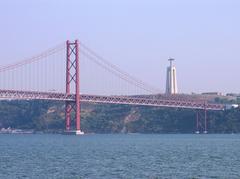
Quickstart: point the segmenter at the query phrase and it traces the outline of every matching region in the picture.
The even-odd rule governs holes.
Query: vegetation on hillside
[[[82,120],[81,122],[83,131],[90,133],[170,133],[193,133],[195,130],[196,114],[195,110],[185,109],[161,108],[157,107],[132,106],[122,105],[82,104],[81,116]],[[37,131],[56,131],[63,130],[65,126],[64,117],[64,102],[51,102],[30,100],[28,101],[0,101],[0,129],[9,127],[13,128],[28,129],[33,129]],[[240,133],[240,109],[232,109],[232,110],[208,112],[208,129],[210,133]],[[74,121],[71,122],[74,126]]]

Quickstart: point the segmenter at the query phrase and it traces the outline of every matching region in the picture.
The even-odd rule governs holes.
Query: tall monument
[[[167,59],[170,61],[170,65],[171,66],[167,67],[167,71],[166,86],[166,94],[177,94],[178,92],[177,84],[176,69],[174,65],[173,67],[173,63],[174,59],[170,58],[171,59]]]

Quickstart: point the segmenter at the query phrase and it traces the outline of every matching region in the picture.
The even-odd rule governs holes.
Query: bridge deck
[[[224,105],[220,104],[218,104],[206,103],[202,101],[184,100],[173,100],[159,99],[155,99],[140,97],[118,96],[108,96],[88,95],[82,94],[80,98],[81,102],[101,103],[116,104],[139,105],[150,106],[169,107],[174,108],[183,108],[196,109],[219,110],[224,110]],[[0,90],[0,99],[17,100],[44,100],[67,101],[74,101],[75,99],[75,95],[73,94],[67,96],[67,95],[63,93],[47,92],[24,91],[4,90]]]

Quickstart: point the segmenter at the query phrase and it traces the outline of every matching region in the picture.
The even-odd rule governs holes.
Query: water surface
[[[107,179],[123,178],[135,179],[148,178],[152,179],[163,178],[217,178],[236,179],[240,178],[240,135],[150,135],[138,134],[116,135],[92,135],[76,136],[54,135],[0,135],[0,178],[8,179],[31,178],[43,179],[52,178],[73,179],[77,178],[96,179],[100,178]]]

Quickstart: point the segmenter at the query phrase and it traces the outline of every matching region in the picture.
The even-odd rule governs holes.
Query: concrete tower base
[[[84,135],[84,132],[80,130],[77,130],[76,133],[76,135]]]

